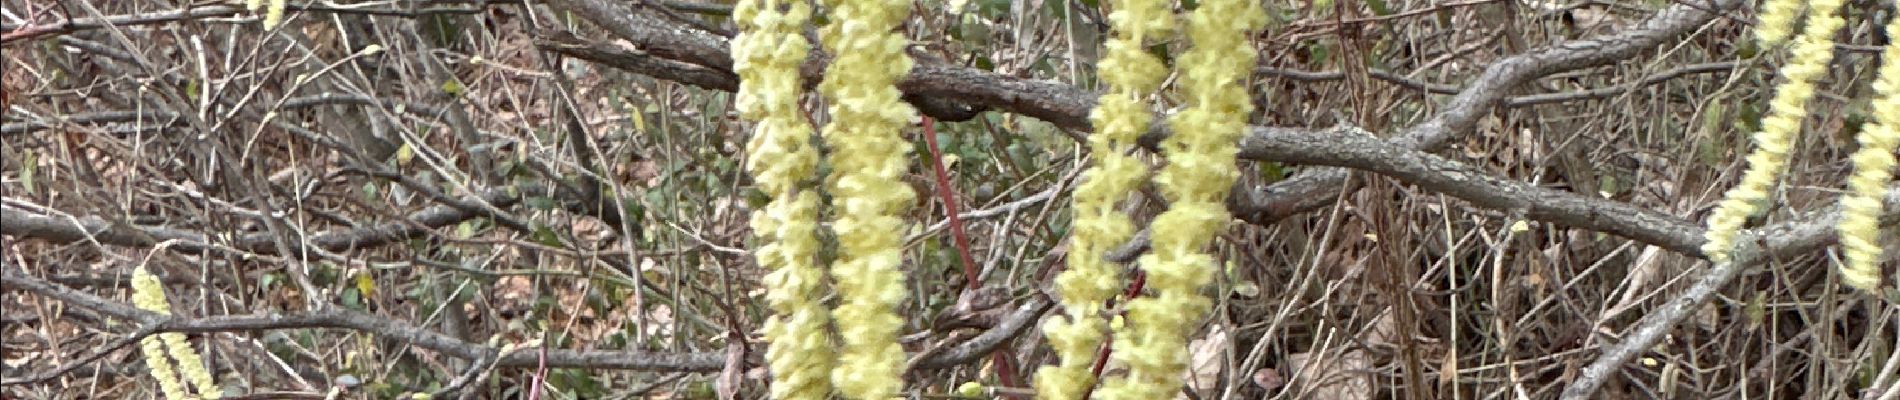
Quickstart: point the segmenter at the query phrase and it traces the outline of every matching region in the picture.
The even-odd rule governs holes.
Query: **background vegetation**
[[[496,398],[750,398],[762,395],[762,273],[748,256],[747,215],[764,200],[740,168],[747,130],[731,109],[730,4],[645,0],[291,2],[284,24],[269,30],[237,3],[0,0],[1,70],[0,203],[5,292],[0,298],[1,396],[24,398],[152,398],[156,389],[130,344],[155,331],[188,332],[229,395],[253,398],[392,398],[418,393]],[[1833,279],[1831,211],[1862,121],[1893,1],[1849,1],[1836,56],[1773,204],[1734,270],[1712,270],[1701,259],[1701,219],[1735,179],[1783,55],[1751,44],[1752,4],[1734,0],[1524,2],[1508,1],[1271,0],[1252,89],[1258,106],[1231,208],[1239,219],[1215,244],[1227,267],[1214,288],[1215,312],[1195,333],[1187,394],[1199,398],[1552,398],[1644,318],[1684,304],[1663,341],[1640,347],[1607,378],[1598,398],[1871,398],[1891,393],[1900,359],[1894,301],[1848,292]],[[920,1],[907,29],[920,65],[899,87],[936,123],[937,156],[914,129],[915,229],[907,239],[909,386],[914,398],[1030,394],[1008,385],[1052,359],[1035,325],[1051,309],[1043,293],[1065,254],[1069,193],[1078,174],[1107,10],[1096,1]],[[929,162],[945,162],[985,289],[969,289]],[[131,269],[143,266],[164,279],[177,319],[129,307]],[[1125,206],[1143,222],[1164,208],[1151,188]],[[1887,192],[1889,227],[1900,199],[1897,186]],[[1178,41],[1151,50],[1172,59],[1184,48]],[[987,385],[976,394],[955,391],[965,381]],[[1697,300],[1692,285],[1720,289]]]

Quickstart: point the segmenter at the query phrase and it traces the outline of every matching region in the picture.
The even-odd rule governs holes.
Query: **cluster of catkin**
[[[888,398],[901,389],[902,349],[894,342],[902,321],[893,310],[905,294],[899,272],[902,211],[915,195],[898,181],[907,169],[906,143],[897,133],[915,118],[915,111],[901,102],[894,84],[911,68],[903,36],[893,33],[909,13],[907,1],[826,1],[834,20],[819,31],[825,49],[836,56],[818,89],[830,103],[831,122],[822,132],[834,173],[822,185],[832,194],[839,258],[828,270],[840,304],[828,311],[822,303],[825,268],[818,265],[816,167],[820,159],[801,109],[798,70],[809,50],[799,34],[812,12],[802,1],[745,0],[734,11],[743,32],[734,41],[735,69],[742,78],[737,107],[744,118],[756,123],[746,167],[771,200],[752,217],[759,263],[770,270],[768,302],[774,313],[765,327],[774,398],[824,398],[833,390],[851,399]],[[1169,73],[1165,63],[1145,49],[1172,36],[1177,21],[1166,0],[1127,0],[1109,16],[1116,34],[1098,68],[1108,91],[1090,117],[1097,131],[1090,140],[1092,166],[1074,197],[1075,217],[1068,268],[1056,281],[1066,314],[1052,320],[1045,330],[1061,361],[1036,373],[1040,398],[1082,399],[1096,383],[1090,369],[1099,347],[1111,334],[1120,341],[1115,357],[1130,367],[1129,375],[1102,384],[1103,398],[1147,399],[1168,397],[1180,383],[1187,332],[1211,304],[1198,290],[1212,281],[1217,261],[1204,250],[1230,219],[1223,201],[1238,173],[1234,160],[1251,106],[1245,87],[1256,56],[1247,35],[1265,22],[1265,14],[1253,0],[1205,0],[1187,17],[1186,36],[1192,46],[1177,62],[1181,94],[1188,107],[1168,120],[1172,134],[1161,145],[1167,163],[1152,179],[1171,206],[1154,221],[1152,253],[1139,259],[1154,294],[1129,301],[1125,323],[1111,329],[1102,311],[1124,283],[1116,267],[1103,258],[1106,252],[1133,236],[1133,223],[1115,207],[1150,177],[1146,164],[1129,153],[1152,122],[1148,101]],[[842,345],[834,355],[826,326],[834,324]]]
[[[1758,43],[1769,49],[1788,41],[1798,20],[1803,27],[1793,39],[1789,61],[1779,70],[1782,79],[1770,104],[1770,112],[1761,122],[1762,130],[1752,135],[1755,148],[1746,158],[1748,165],[1739,183],[1729,190],[1709,218],[1703,251],[1712,262],[1731,262],[1736,239],[1747,219],[1762,212],[1780,175],[1785,172],[1790,149],[1794,146],[1808,113],[1805,107],[1816,91],[1816,82],[1826,71],[1834,53],[1834,36],[1847,22],[1838,15],[1843,0],[1769,0],[1763,5],[1756,31]],[[1839,270],[1843,284],[1872,293],[1880,286],[1879,263],[1882,252],[1878,219],[1882,209],[1881,199],[1896,163],[1894,153],[1900,146],[1900,44],[1888,44],[1873,87],[1875,95],[1871,105],[1873,117],[1858,133],[1859,148],[1851,158],[1855,169],[1848,182],[1848,193],[1841,198],[1842,218],[1838,226],[1845,258]],[[1900,19],[1893,20],[1886,28],[1891,36],[1900,33]]]
[[[911,68],[903,36],[895,32],[910,11],[907,0],[825,1],[835,16],[819,35],[826,49],[836,55],[819,87],[833,120],[822,133],[835,173],[822,185],[832,194],[840,256],[828,272],[841,300],[834,311],[822,304],[827,269],[818,265],[816,170],[820,157],[800,105],[799,69],[809,50],[799,33],[811,16],[811,8],[800,0],[741,0],[734,14],[743,30],[732,46],[741,83],[738,105],[743,117],[756,123],[747,168],[772,200],[753,217],[759,263],[770,269],[768,302],[775,314],[766,326],[773,398],[825,399],[833,390],[851,399],[890,398],[900,389],[903,352],[894,340],[902,321],[893,310],[905,294],[899,272],[902,211],[915,195],[898,181],[907,168],[906,143],[897,133],[916,116],[900,99],[894,83]],[[1112,357],[1128,366],[1129,373],[1100,384],[1103,399],[1167,399],[1181,385],[1187,334],[1211,304],[1198,290],[1212,281],[1218,262],[1205,249],[1230,218],[1223,202],[1238,173],[1235,158],[1251,107],[1246,88],[1256,55],[1247,38],[1266,21],[1256,1],[1204,0],[1187,17],[1188,50],[1176,63],[1180,94],[1188,107],[1167,119],[1171,135],[1160,145],[1166,164],[1151,178],[1170,205],[1152,224],[1152,251],[1137,261],[1148,280],[1152,295],[1127,300],[1125,320],[1112,326],[1103,313],[1125,283],[1105,254],[1134,235],[1134,223],[1116,207],[1151,176],[1145,163],[1131,154],[1138,138],[1150,129],[1149,101],[1170,72],[1164,62],[1146,49],[1173,36],[1177,18],[1167,0],[1122,0],[1109,16],[1113,33],[1097,72],[1107,89],[1089,118],[1096,132],[1089,139],[1091,165],[1073,197],[1074,217],[1067,268],[1054,282],[1065,313],[1051,319],[1043,329],[1059,361],[1036,372],[1038,398],[1068,400],[1086,398],[1097,383],[1091,370],[1105,341],[1112,337],[1118,343]],[[1807,14],[1775,95],[1743,177],[1710,217],[1705,252],[1712,261],[1727,262],[1744,221],[1760,212],[1785,164],[1819,77],[1832,57],[1832,35],[1842,27],[1838,0],[1771,0],[1765,6],[1757,37],[1769,48],[1787,40],[1804,8]],[[1874,118],[1861,132],[1840,229],[1847,259],[1841,271],[1848,285],[1870,291],[1878,285],[1878,215],[1900,142],[1900,61],[1900,46],[1889,46],[1875,86]],[[843,345],[836,355],[827,328],[834,323]],[[1886,29],[1900,38],[1900,18]]]
[[[1166,163],[1152,179],[1169,206],[1149,224],[1152,251],[1138,259],[1151,295],[1127,300],[1124,317],[1127,323],[1112,330],[1116,344],[1112,357],[1128,366],[1128,373],[1103,383],[1100,398],[1129,400],[1170,398],[1177,392],[1187,365],[1187,339],[1212,303],[1199,292],[1212,281],[1219,264],[1206,248],[1232,219],[1224,202],[1239,173],[1236,163],[1237,143],[1245,133],[1252,106],[1247,89],[1256,58],[1249,35],[1266,23],[1264,11],[1255,0],[1203,0],[1187,18],[1186,35],[1191,47],[1175,62],[1180,96],[1184,98],[1187,107],[1167,120],[1172,134],[1160,143]]]
[[[186,381],[196,390],[199,399],[219,399],[223,393],[215,383],[214,378],[197,353],[188,343],[184,334],[175,332],[166,332],[144,337],[140,341],[141,354],[152,376],[158,384],[163,397],[168,400],[191,399],[185,388]],[[142,267],[134,269],[132,278],[133,304],[141,309],[165,315],[171,315],[171,308],[158,278]],[[182,382],[179,376],[182,372]]]
[[[904,321],[894,309],[907,296],[901,272],[903,213],[916,195],[900,180],[907,170],[907,143],[898,133],[918,116],[901,98],[895,84],[913,65],[904,50],[908,41],[896,31],[911,12],[908,0],[826,1],[833,21],[819,32],[823,47],[834,56],[818,89],[829,102],[830,122],[820,135],[831,150],[827,159],[834,172],[821,184],[830,194],[839,253],[828,274],[840,300],[836,309],[827,309],[823,302],[827,269],[820,265],[818,166],[821,160],[810,123],[801,111],[802,86],[798,69],[811,50],[801,33],[813,12],[803,0],[742,0],[736,6],[734,16],[743,31],[733,42],[733,55],[741,83],[736,103],[742,117],[757,124],[748,145],[747,170],[771,200],[753,215],[752,227],[760,242],[754,256],[769,272],[767,302],[774,314],[763,328],[769,343],[767,359],[773,373],[771,396],[782,399],[825,399],[834,391],[852,399],[887,399],[899,392],[905,355],[896,339]],[[828,329],[834,324],[843,345],[834,347]]]

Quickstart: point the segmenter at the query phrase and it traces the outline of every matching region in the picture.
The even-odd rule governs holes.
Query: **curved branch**
[[[1783,224],[1747,232],[1737,240],[1738,246],[1732,253],[1732,262],[1714,265],[1680,295],[1646,316],[1625,334],[1622,341],[1610,346],[1563,390],[1561,399],[1591,399],[1603,383],[1616,376],[1615,372],[1631,359],[1650,350],[1654,344],[1679,323],[1711,300],[1716,293],[1751,267],[1771,260],[1820,248],[1838,241],[1835,229],[1840,217],[1837,208],[1818,217],[1801,222]],[[1880,221],[1883,226],[1889,227],[1900,223],[1900,212],[1894,209],[1900,202],[1900,187],[1890,186],[1884,201],[1888,212]]]
[[[37,213],[7,205],[0,205],[0,218],[6,221],[0,225],[0,234],[40,239],[56,243],[68,243],[91,240],[104,244],[134,247],[150,247],[169,240],[177,241],[173,249],[187,252],[206,251],[222,251],[206,233],[167,227],[117,226],[98,216],[61,217]],[[406,221],[391,222],[372,226],[321,233],[291,244],[291,251],[301,251],[301,246],[310,245],[329,251],[337,252],[382,245],[419,236],[428,230],[455,224],[484,215],[453,206],[437,205],[409,215]],[[262,254],[277,254],[273,238],[267,233],[260,232],[242,235],[230,240],[231,247],[243,251]],[[520,200],[522,191],[492,190],[482,195],[482,200],[499,207],[510,207]]]
[[[111,26],[121,27],[159,24],[206,18],[238,15],[246,12],[243,7],[224,4],[208,4],[155,12],[72,19],[49,25],[38,25],[9,22],[0,23],[0,44],[46,36],[67,34],[84,30],[99,29]],[[409,10],[390,8],[361,8],[339,7],[323,4],[288,4],[285,9],[299,11],[382,16],[387,17],[418,18],[433,15],[479,14],[488,6],[507,4],[520,4],[520,1],[488,1],[477,7],[432,6]]]
[[[1674,4],[1638,24],[1609,35],[1560,43],[1503,59],[1491,65],[1464,90],[1428,121],[1414,126],[1389,141],[1405,148],[1427,151],[1435,150],[1449,138],[1468,131],[1513,89],[1536,79],[1556,73],[1611,64],[1632,58],[1642,52],[1677,38],[1743,4],[1741,0],[1691,0]],[[1256,224],[1266,224],[1323,207],[1334,201],[1336,193],[1347,184],[1348,173],[1345,169],[1327,168],[1307,171],[1258,191],[1241,192],[1235,213],[1243,219]]]
[[[1318,133],[1258,127],[1243,143],[1240,157],[1275,160],[1290,163],[1350,168],[1374,173],[1467,201],[1480,208],[1518,213],[1532,220],[1609,233],[1683,254],[1701,257],[1701,227],[1682,218],[1608,199],[1548,188],[1491,175],[1480,169],[1427,153],[1405,148],[1349,127]]]
[[[1518,108],[1536,105],[1558,103],[1615,96],[1643,87],[1659,84],[1681,76],[1729,71],[1736,67],[1736,62],[1714,62],[1688,65],[1649,75],[1636,81],[1614,86],[1579,91],[1513,96],[1502,101],[1503,107]],[[1410,78],[1393,72],[1378,70],[1367,71],[1369,77],[1412,90],[1432,94],[1458,94],[1462,91],[1456,87]],[[1346,73],[1338,71],[1307,71],[1279,68],[1262,67],[1255,70],[1254,74],[1305,82],[1340,81],[1346,79]]]
[[[138,111],[106,111],[82,113],[55,117],[58,121],[36,121],[32,120],[0,124],[0,137],[25,134],[53,128],[61,124],[94,124],[121,123],[137,121],[168,121],[159,125],[182,124],[181,116],[172,112],[147,110],[142,112]],[[446,111],[437,107],[419,103],[373,99],[365,96],[326,93],[315,95],[286,99],[279,108],[288,110],[330,105],[356,105],[360,106],[379,105],[393,109],[401,109],[410,114],[428,118],[440,118]],[[9,120],[21,119],[11,116]]]
[[[1389,140],[1388,144],[1404,149],[1431,151],[1455,134],[1465,132],[1503,100],[1511,89],[1550,74],[1616,63],[1681,36],[1742,4],[1740,0],[1691,0],[1697,2],[1675,4],[1636,25],[1609,35],[1565,42],[1506,58],[1495,63],[1432,118]],[[907,95],[950,100],[1008,111],[1048,121],[1068,130],[1088,131],[1087,113],[1095,104],[1095,94],[1076,87],[1055,82],[1008,77],[981,70],[933,62],[920,62],[899,86]],[[1337,191],[1346,185],[1347,170],[1321,167],[1262,188],[1236,188],[1233,209],[1240,218],[1256,224],[1267,224],[1331,204]],[[679,76],[678,82],[719,90],[731,90],[737,84],[712,78],[707,74],[681,74],[691,67],[730,76],[729,64],[701,64],[659,53],[639,54],[612,46],[544,37],[535,39],[542,48],[657,77]],[[612,27],[616,20],[598,19],[611,33],[635,32],[621,37],[640,49],[669,48],[672,53],[724,52],[724,39],[686,33],[684,28],[649,27],[638,29]],[[1555,221],[1602,221],[1623,210],[1592,198],[1597,206],[1568,208],[1572,212],[1556,215]],[[1242,157],[1256,160],[1287,161],[1266,150],[1243,146]],[[1323,157],[1316,149],[1332,146],[1315,137],[1301,155]],[[1256,132],[1306,132],[1301,128],[1255,127]],[[806,66],[806,79],[815,80],[820,69]],[[1445,193],[1470,193],[1453,187],[1433,188]],[[628,62],[653,56],[670,59]],[[1546,100],[1527,96],[1524,101],[1535,102]],[[640,23],[666,24],[649,18]],[[1167,134],[1162,128],[1149,138]],[[568,0],[585,4],[594,0]]]
[[[468,342],[407,323],[370,314],[336,307],[305,313],[190,318],[157,314],[22,274],[13,265],[3,265],[5,290],[23,290],[114,317],[134,321],[141,325],[136,336],[164,332],[202,333],[265,330],[323,328],[346,329],[374,334],[453,357],[470,360],[493,359],[501,355],[500,348]],[[722,352],[669,353],[627,350],[589,350],[549,349],[544,352],[516,352],[499,358],[494,366],[509,368],[536,368],[541,365],[551,368],[617,369],[672,372],[718,372],[724,368],[726,355]],[[1029,300],[995,327],[950,349],[931,356],[917,363],[923,369],[944,369],[973,362],[1031,326],[1053,304],[1047,299],[1036,297]],[[51,378],[37,376],[27,379],[9,379],[0,383],[10,385]],[[749,359],[747,364],[758,365],[761,359]]]

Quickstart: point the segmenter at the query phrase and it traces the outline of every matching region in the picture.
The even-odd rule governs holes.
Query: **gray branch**
[[[725,353],[716,351],[676,353],[627,350],[588,350],[552,349],[503,355],[498,348],[468,342],[401,321],[336,307],[304,313],[205,317],[195,318],[162,315],[78,291],[20,273],[17,267],[4,264],[4,290],[29,292],[113,317],[137,322],[141,327],[134,335],[146,335],[163,332],[199,333],[322,328],[346,329],[373,334],[452,357],[469,360],[497,360],[494,366],[508,368],[537,368],[544,361],[548,368],[618,369],[669,372],[719,372],[725,367]],[[1020,336],[1053,305],[1047,298],[1032,297],[994,327],[976,337],[918,362],[922,369],[944,369],[966,364],[989,353],[1010,339]],[[48,375],[0,380],[0,385],[23,384],[52,378]],[[749,365],[759,365],[761,359],[746,360]],[[62,369],[45,368],[52,371],[66,371]]]
[[[226,242],[205,233],[172,227],[116,225],[99,216],[81,216],[67,217],[37,213],[9,205],[0,205],[0,218],[6,221],[0,225],[0,234],[39,239],[55,243],[68,243],[91,240],[108,245],[135,247],[150,247],[169,240],[176,240],[173,249],[188,252],[205,251],[222,252],[214,243]],[[377,246],[420,236],[429,230],[462,222],[483,215],[450,205],[437,205],[409,215],[407,220],[316,234],[303,241],[293,242],[291,251],[299,251],[304,246],[312,246],[334,252]],[[263,254],[277,253],[273,238],[267,233],[257,232],[237,236],[228,240],[230,247],[244,251]],[[509,207],[519,202],[521,194],[502,190],[492,190],[482,195],[482,200],[499,207]]]

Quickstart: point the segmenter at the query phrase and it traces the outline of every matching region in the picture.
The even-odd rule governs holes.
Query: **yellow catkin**
[[[263,28],[267,30],[273,29],[282,22],[286,6],[287,0],[270,0],[263,23]]]
[[[1168,120],[1173,134],[1163,142],[1161,150],[1167,161],[1154,180],[1170,207],[1151,223],[1152,252],[1140,259],[1152,296],[1130,300],[1126,310],[1127,327],[1115,332],[1116,348],[1113,357],[1129,366],[1128,374],[1105,383],[1100,397],[1111,400],[1172,399],[1180,386],[1187,361],[1187,340],[1211,303],[1201,292],[1218,270],[1215,258],[1204,250],[1232,218],[1225,207],[1225,199],[1238,175],[1236,156],[1252,106],[1246,89],[1256,56],[1248,34],[1265,24],[1265,12],[1252,0],[1203,0],[1188,18],[1187,34],[1192,46],[1176,63],[1180,85],[1188,107]]]
[[[162,390],[171,396],[174,389],[182,392],[182,387],[176,387],[178,380],[177,374],[182,373],[186,381],[196,388],[202,399],[215,399],[221,397],[222,391],[215,383],[214,378],[197,353],[181,333],[168,332],[141,339],[141,348],[147,359],[148,367],[154,367],[154,375],[160,382]],[[134,305],[142,309],[170,316],[171,311],[160,281],[141,266],[134,270],[132,286],[134,291]],[[177,363],[175,367],[163,360],[167,354]],[[163,347],[152,348],[155,343]]]
[[[834,56],[818,89],[829,102],[831,121],[823,131],[833,172],[828,179],[835,219],[832,225],[838,241],[838,256],[831,271],[840,302],[833,312],[842,344],[832,383],[844,397],[854,399],[889,399],[903,387],[901,379],[905,354],[896,340],[904,320],[894,311],[906,295],[901,265],[904,222],[902,215],[916,195],[900,178],[909,170],[906,154],[910,147],[899,132],[918,117],[915,110],[901,100],[895,84],[914,64],[905,51],[907,39],[898,32],[910,12],[911,0],[826,0],[831,20],[819,33],[827,51]]]
[[[1098,65],[1098,73],[1107,90],[1089,117],[1096,131],[1089,139],[1091,164],[1084,181],[1073,194],[1073,221],[1066,267],[1055,282],[1066,315],[1052,317],[1043,330],[1059,359],[1058,364],[1041,368],[1034,377],[1040,400],[1081,400],[1095,383],[1091,368],[1097,352],[1108,332],[1107,322],[1101,314],[1104,304],[1118,293],[1122,284],[1117,266],[1104,259],[1105,254],[1131,238],[1135,229],[1129,217],[1117,210],[1117,206],[1147,178],[1147,166],[1129,153],[1139,136],[1147,130],[1152,119],[1144,99],[1159,87],[1167,74],[1166,66],[1159,58],[1145,50],[1149,40],[1165,38],[1173,28],[1174,17],[1166,0],[1129,0],[1112,3],[1118,8],[1108,16],[1116,35],[1106,42],[1107,53]]]
[[[190,382],[203,399],[215,399],[221,397],[222,393],[202,360],[186,340],[185,334],[166,332],[141,339],[141,353],[167,399],[186,399],[178,374],[182,372],[186,382]],[[162,285],[156,277],[141,267],[134,269],[132,284],[134,305],[141,309],[167,315],[171,314],[170,306],[164,294]],[[176,366],[166,359],[167,355],[177,362]]]
[[[216,399],[221,397],[222,391],[215,383],[214,378],[199,356],[195,349],[191,347],[184,334],[173,332],[166,332],[158,335],[170,355],[177,363],[180,371],[184,377],[200,394],[201,399]]]
[[[1842,219],[1838,227],[1845,261],[1840,268],[1843,282],[1849,286],[1875,294],[1881,281],[1879,265],[1883,250],[1880,241],[1879,219],[1883,208],[1881,197],[1891,179],[1896,162],[1894,153],[1900,150],[1900,42],[1890,42],[1885,49],[1873,88],[1875,98],[1871,104],[1873,118],[1864,125],[1858,136],[1859,148],[1852,157],[1854,172],[1848,180],[1848,193],[1841,198]],[[1894,18],[1886,28],[1889,37],[1900,38],[1900,18]]]
[[[748,147],[747,169],[762,192],[772,197],[764,208],[753,213],[751,225],[759,240],[755,255],[759,264],[770,271],[766,277],[768,307],[774,312],[762,328],[769,345],[765,356],[772,373],[771,398],[823,400],[832,392],[828,377],[834,365],[833,344],[827,332],[830,316],[822,301],[825,275],[816,258],[821,245],[817,235],[819,197],[807,187],[814,178],[819,156],[813,145],[813,130],[799,108],[802,89],[798,67],[808,58],[809,44],[799,34],[811,16],[811,8],[805,1],[745,0],[735,4],[734,17],[742,31],[732,42],[732,50],[740,85],[735,105],[744,119],[757,123]]]
[[[142,356],[153,378],[158,384],[163,397],[170,400],[176,400],[188,398],[176,371],[167,356],[164,342],[157,334],[140,339],[140,347]],[[162,291],[162,286],[157,278],[142,268],[136,268],[133,272],[132,283],[132,301],[137,308],[169,315],[171,311]]]
[[[1803,0],[1766,0],[1761,7],[1755,30],[1757,40],[1763,48],[1778,46],[1791,34],[1795,21],[1799,16],[1805,4]]]
[[[1780,71],[1784,80],[1776,89],[1769,115],[1762,120],[1762,131],[1755,133],[1753,139],[1757,147],[1747,158],[1748,167],[1739,183],[1728,192],[1709,218],[1703,252],[1711,261],[1719,263],[1729,261],[1735,238],[1748,218],[1762,211],[1762,205],[1768,202],[1770,191],[1785,167],[1789,152],[1801,130],[1802,121],[1807,117],[1806,104],[1815,92],[1814,82],[1825,72],[1833,54],[1833,36],[1846,22],[1836,14],[1843,0],[1813,0],[1809,5],[1810,11],[1801,34],[1795,39],[1790,60]]]
[[[180,400],[188,398],[183,385],[166,356],[163,341],[155,335],[140,339],[141,354],[154,380],[158,383],[161,393],[166,400]]]

